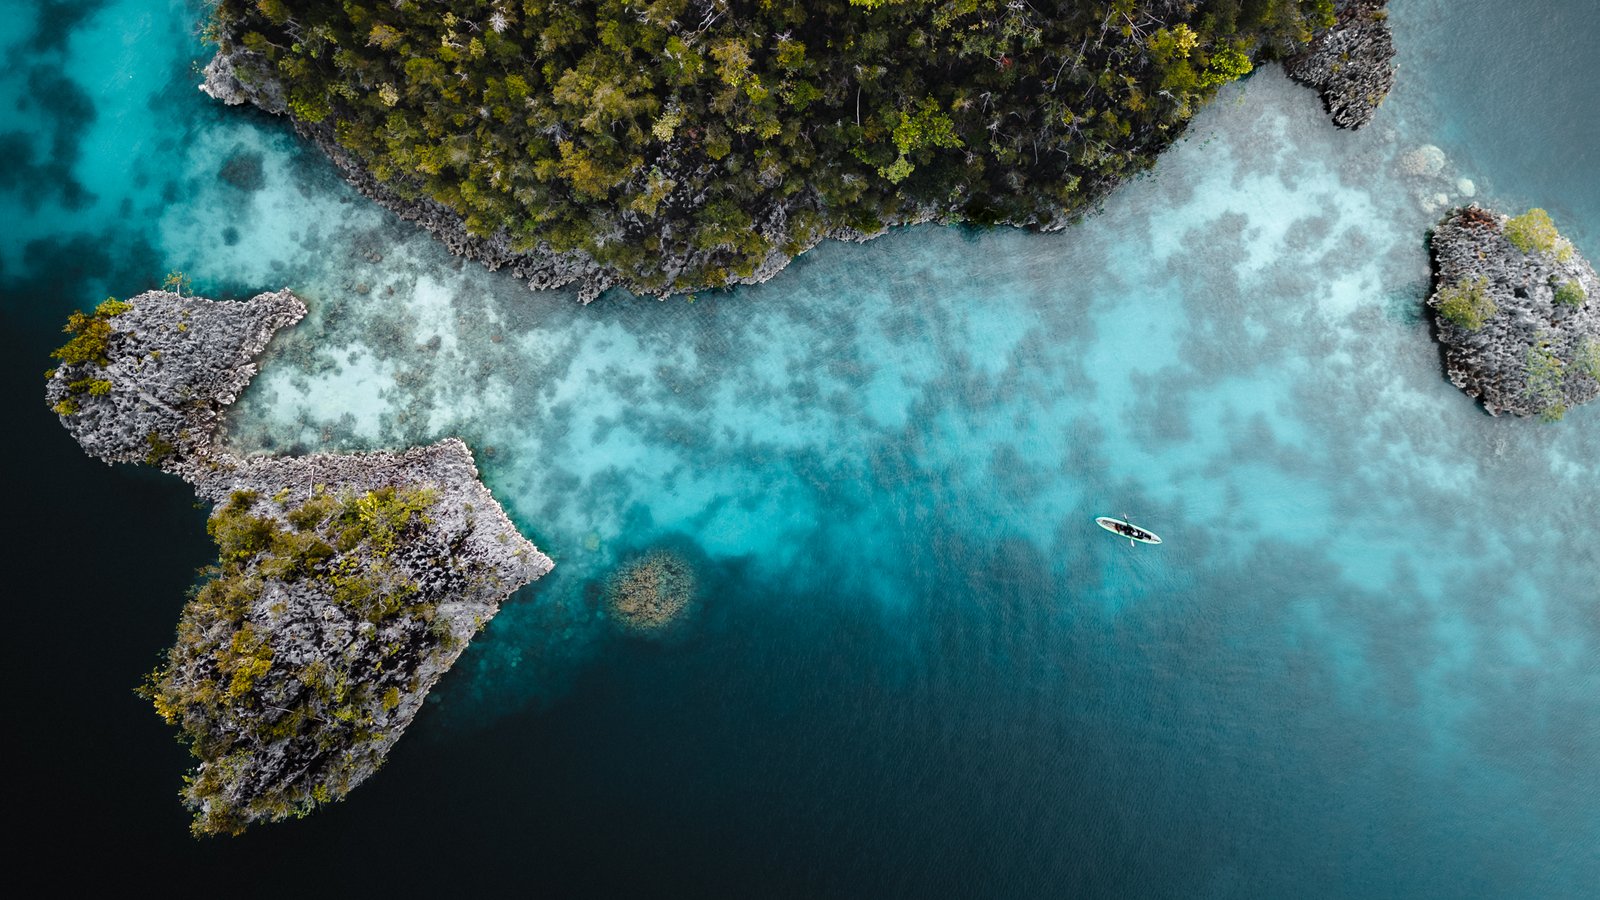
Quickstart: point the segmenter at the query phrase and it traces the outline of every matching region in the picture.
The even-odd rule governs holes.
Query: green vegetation
[[[1477,330],[1497,312],[1497,307],[1488,291],[1488,279],[1481,275],[1461,279],[1453,285],[1441,288],[1438,293],[1438,309],[1441,315],[1457,325],[1470,330]]]
[[[237,491],[214,512],[207,525],[220,557],[183,611],[175,645],[141,690],[167,722],[181,727],[201,765],[187,781],[182,795],[197,812],[195,834],[237,833],[252,821],[300,815],[347,792],[366,758],[361,751],[380,738],[403,693],[413,690],[420,661],[442,642],[434,602],[422,600],[407,567],[393,563],[395,549],[425,526],[436,495],[429,489],[389,487],[361,494],[335,495],[320,488],[297,505],[283,506],[284,493],[268,501],[253,491]],[[430,567],[448,568],[448,559],[427,560]],[[281,743],[281,753],[260,752]]]
[[[73,381],[68,384],[69,393],[76,394],[85,393],[91,396],[104,396],[110,393],[113,384],[108,380],[100,378],[86,378]]]
[[[401,198],[430,198],[455,211],[475,235],[504,234],[514,248],[580,249],[639,288],[688,290],[749,273],[771,251],[793,254],[829,230],[844,225],[868,231],[921,213],[984,224],[1005,221],[1048,225],[1070,218],[1119,181],[1145,168],[1219,86],[1250,71],[1250,55],[1284,53],[1332,20],[1332,0],[1108,0],[1048,6],[999,0],[449,0],[220,0],[211,29],[228,47],[249,51],[286,87],[291,115],[334,139]]]
[[[1571,258],[1573,250],[1569,242],[1562,238],[1548,213],[1543,208],[1533,208],[1522,215],[1508,219],[1504,228],[1505,235],[1518,249],[1525,253],[1538,252],[1548,254],[1554,253],[1559,260],[1564,262]]]
[[[152,465],[159,465],[175,453],[176,448],[171,442],[166,440],[156,431],[152,430],[146,436],[146,441],[149,448],[145,458],[146,463]]]
[[[66,344],[53,351],[51,355],[66,365],[90,363],[103,367],[108,363],[107,353],[112,332],[110,319],[131,309],[131,304],[109,297],[98,305],[92,315],[75,310],[62,330],[74,336]]]
[[[1556,286],[1554,293],[1554,299],[1556,303],[1579,308],[1584,302],[1587,295],[1581,284],[1576,280],[1567,280]]]
[[[1575,355],[1573,364],[1576,369],[1596,381],[1600,381],[1600,340],[1593,338],[1584,338]]]
[[[1541,341],[1534,346],[1529,347],[1526,358],[1527,366],[1527,395],[1540,410],[1540,418],[1550,422],[1561,420],[1567,409],[1563,388],[1563,363],[1550,348],[1547,341]]]
[[[168,272],[163,281],[163,288],[180,296],[184,295],[186,291],[192,294],[192,279],[181,271]]]
[[[68,395],[52,407],[53,411],[62,416],[72,416],[81,410],[80,396],[107,396],[111,391],[113,386],[111,380],[100,378],[83,378],[67,383]]]

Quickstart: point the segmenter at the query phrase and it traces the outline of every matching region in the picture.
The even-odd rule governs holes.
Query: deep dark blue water
[[[1546,207],[1591,260],[1600,256],[1590,45],[1600,29],[1597,5],[1394,0],[1402,82],[1372,127],[1351,135],[1326,124],[1313,96],[1266,69],[1225,93],[1156,169],[1066,235],[914,228],[866,245],[817,248],[768,285],[659,303],[612,295],[589,308],[454,261],[428,240],[362,201],[272,120],[215,106],[195,91],[195,8],[183,0],[27,5],[0,21],[10,66],[0,77],[0,281],[8,466],[22,509],[10,530],[13,819],[29,831],[22,855],[62,885],[240,894],[424,893],[1285,897],[1586,897],[1600,880],[1599,414],[1585,407],[1555,426],[1488,418],[1445,381],[1420,308],[1428,280],[1424,232],[1443,202]],[[87,461],[42,406],[40,376],[67,310],[151,287],[173,268],[222,297],[289,285],[309,298],[313,315],[276,343],[230,426],[239,449],[264,452],[391,446],[461,434],[517,523],[558,561],[555,574],[519,594],[471,648],[378,776],[337,807],[233,840],[193,842],[175,797],[187,754],[131,690],[168,641],[193,570],[208,560],[203,514],[176,480]],[[704,601],[677,642],[623,638],[593,601],[592,585],[632,551],[665,543],[696,560]],[[1168,539],[1158,551],[1133,551],[1093,528],[1093,515],[1127,511]]]

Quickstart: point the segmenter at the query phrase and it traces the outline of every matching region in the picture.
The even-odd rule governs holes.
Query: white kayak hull
[[[1102,516],[1095,519],[1096,524],[1108,531],[1121,537],[1138,542],[1157,545],[1162,543],[1162,539],[1153,533],[1140,527],[1127,522],[1109,517]]]

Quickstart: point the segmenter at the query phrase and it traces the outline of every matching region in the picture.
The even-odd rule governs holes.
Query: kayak
[[[1095,519],[1096,524],[1108,531],[1130,540],[1150,544],[1162,544],[1161,538],[1149,531],[1140,527],[1124,521],[1109,517],[1102,516]]]

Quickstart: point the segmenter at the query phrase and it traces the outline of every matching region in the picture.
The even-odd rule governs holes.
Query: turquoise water
[[[451,878],[562,891],[1233,896],[1588,896],[1600,878],[1599,411],[1580,408],[1557,426],[1489,418],[1446,382],[1421,309],[1436,194],[1514,209],[1543,205],[1590,258],[1600,259],[1595,118],[1584,75],[1600,12],[1591,2],[1553,4],[1531,23],[1492,3],[1395,0],[1401,83],[1371,128],[1348,134],[1326,124],[1314,96],[1270,68],[1227,90],[1155,169],[1065,235],[916,227],[868,244],[819,246],[769,284],[658,302],[612,293],[588,307],[461,262],[357,196],[270,119],[214,106],[195,91],[189,4],[129,0],[54,8],[46,30],[32,8],[0,22],[0,42],[20,64],[3,73],[6,236],[0,255],[10,353],[27,355],[13,395],[31,411],[52,328],[69,308],[142,289],[177,267],[213,296],[291,286],[311,302],[312,316],[277,341],[229,425],[235,447],[264,453],[387,447],[461,434],[514,520],[558,561],[554,574],[518,595],[465,655],[381,775],[338,808],[231,843],[189,846],[173,801],[181,759],[131,701],[110,720],[142,760],[92,796],[109,820],[140,831],[124,851],[150,869],[230,870],[292,855],[338,886],[425,885]],[[181,593],[167,571],[204,560],[195,512],[150,510],[174,550],[78,564],[150,583],[127,638],[80,679],[100,694],[125,692],[167,639]],[[704,600],[682,639],[663,646],[620,636],[595,603],[595,583],[629,553],[666,543],[697,561]],[[440,861],[470,854],[478,870],[398,875],[351,861],[386,858],[397,827],[425,830]],[[1126,513],[1166,538],[1161,549],[1129,549],[1093,527],[1094,515]],[[160,490],[137,475],[78,465],[59,477],[117,492]],[[42,409],[26,421],[49,454],[73,453]],[[1422,144],[1443,150],[1438,172],[1415,173]],[[67,515],[41,495],[48,523]]]

